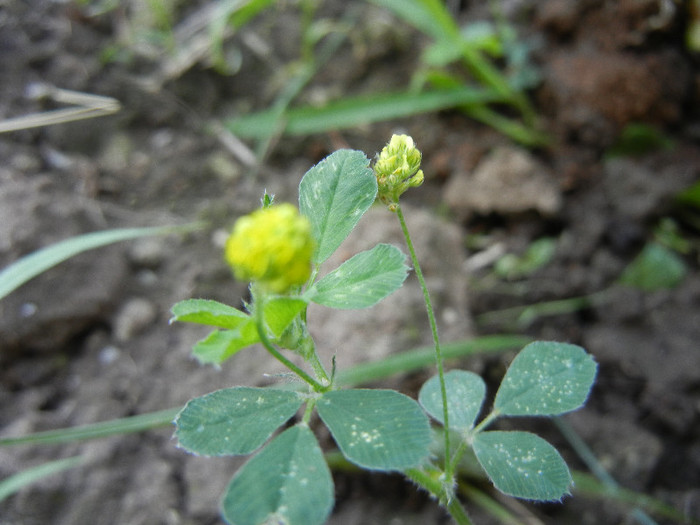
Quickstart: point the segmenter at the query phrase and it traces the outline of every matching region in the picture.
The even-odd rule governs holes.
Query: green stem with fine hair
[[[318,382],[296,365],[280,353],[275,347],[268,337],[264,322],[264,297],[255,290],[255,286],[253,287],[255,322],[256,320],[256,328],[262,344],[268,352],[290,370],[311,386],[317,392],[325,392],[328,388]]]
[[[449,514],[458,525],[472,525],[472,522],[463,506],[457,498],[450,494],[446,499],[442,497],[445,493],[443,481],[440,478],[441,473],[437,471],[432,474],[421,469],[414,468],[403,471],[407,477],[420,486],[433,494],[441,494],[440,499]]]
[[[400,223],[406,242],[417,279],[418,278],[423,294],[430,326],[434,343],[436,363],[439,377],[443,409],[445,457],[445,476],[449,484],[452,483],[454,472],[453,466],[450,460],[449,416],[447,398],[447,394],[444,376],[444,366],[442,353],[439,340],[436,320],[429,293],[423,275],[410,235],[400,204],[396,202],[392,209],[394,209]]]

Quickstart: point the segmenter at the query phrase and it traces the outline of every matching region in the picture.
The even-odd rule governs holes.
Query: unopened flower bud
[[[225,259],[233,268],[236,278],[241,280],[254,281],[266,286],[269,290],[278,293],[285,293],[295,286],[300,286],[308,280],[311,272],[311,260],[315,245],[311,233],[311,226],[307,218],[299,214],[298,210],[291,204],[279,204],[258,210],[237,220],[225,247]]]
[[[384,147],[379,155],[374,167],[374,171],[378,184],[378,197],[391,207],[398,203],[399,198],[408,188],[420,186],[424,180],[424,173],[420,170],[421,152],[415,147],[413,139],[407,135],[393,135],[389,143]]]

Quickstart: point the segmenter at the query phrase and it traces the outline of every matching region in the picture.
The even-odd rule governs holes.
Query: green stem
[[[456,471],[458,467],[457,467],[461,459],[465,452],[469,449],[471,445],[470,440],[462,439],[454,454],[452,455],[451,462],[454,470]]]
[[[492,410],[477,426],[472,429],[471,434],[472,436],[480,432],[484,429],[500,416],[500,413],[495,410]]]
[[[473,525],[466,511],[459,501],[456,497],[452,497],[447,503],[446,507],[449,513],[458,524],[459,525]]]
[[[496,419],[501,415],[496,411],[492,411],[475,427],[471,431],[461,442],[451,459],[451,464],[454,472],[456,469],[462,457],[471,445],[472,442],[475,435],[482,431]]]
[[[290,370],[296,374],[313,388],[317,392],[322,392],[328,389],[315,380],[300,368],[280,353],[271,342],[267,334],[264,324],[264,298],[259,294],[253,291],[254,301],[254,308],[256,324],[256,328],[261,342],[267,351]]]
[[[450,482],[453,478],[453,468],[450,459],[449,419],[446,387],[445,383],[443,358],[439,340],[436,320],[429,293],[421,269],[400,204],[396,202],[395,211],[399,220],[409,251],[414,270],[420,284],[423,294],[435,348],[435,355],[440,384],[443,408],[445,459],[445,476]]]
[[[302,421],[308,425],[310,421],[316,402],[316,400],[314,399],[310,399],[306,406]]]
[[[331,385],[331,380],[316,351],[314,342],[312,338],[308,336],[306,344],[309,345],[309,349],[304,352],[307,361],[313,369],[316,374],[320,379],[322,384],[327,387]]]
[[[451,488],[448,489],[438,477],[433,476],[421,469],[414,468],[404,471],[405,475],[417,484],[434,495],[437,496],[457,525],[473,525],[466,511],[457,498],[452,494],[445,494],[449,490],[451,493]]]

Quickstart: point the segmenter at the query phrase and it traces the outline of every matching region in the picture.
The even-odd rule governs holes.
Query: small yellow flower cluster
[[[284,203],[258,210],[237,220],[225,247],[225,259],[233,268],[236,278],[241,280],[254,281],[266,286],[271,292],[284,293],[293,287],[303,285],[311,275],[311,260],[315,246],[311,233],[311,226],[307,218],[301,215],[293,205]]]
[[[420,186],[424,180],[424,174],[420,169],[421,153],[415,146],[412,137],[405,135],[393,135],[389,143],[383,148],[375,164],[374,169],[378,184],[378,197],[392,209],[392,205],[397,205],[400,196],[409,188]]]

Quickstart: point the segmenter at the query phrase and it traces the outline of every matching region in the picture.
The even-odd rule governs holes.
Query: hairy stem
[[[404,474],[414,482],[437,497],[446,509],[457,525],[473,525],[466,511],[458,499],[452,493],[452,488],[447,489],[442,480],[435,476],[421,469],[414,468],[404,471]]]
[[[444,376],[444,367],[442,354],[439,340],[436,320],[429,293],[421,269],[400,204],[396,203],[395,210],[402,229],[410,255],[414,270],[420,284],[423,294],[430,326],[434,343],[436,363],[439,377],[443,408],[445,459],[445,475],[447,479],[451,483],[454,474],[452,462],[449,460],[450,454],[449,421],[446,386]]]
[[[316,351],[314,342],[312,338],[308,336],[306,344],[309,345],[309,352],[304,354],[307,361],[313,369],[317,376],[325,387],[331,385],[331,380]]]
[[[328,389],[315,380],[304,371],[280,353],[275,347],[268,337],[264,324],[264,299],[262,295],[254,292],[254,309],[256,324],[256,328],[262,344],[269,353],[294,373],[307,383],[317,392],[322,392]]]

